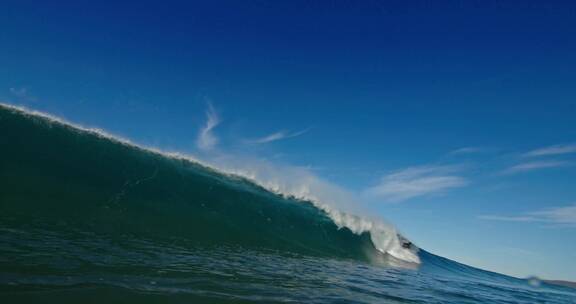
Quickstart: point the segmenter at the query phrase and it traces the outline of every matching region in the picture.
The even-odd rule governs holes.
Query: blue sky
[[[85,125],[99,127],[144,144],[206,157],[222,155],[264,160],[280,166],[300,168],[351,193],[364,207],[389,220],[424,249],[473,265],[514,275],[576,280],[576,139],[576,5],[567,1],[368,1],[291,1],[284,3],[261,1],[212,1],[208,4],[165,1],[154,3],[3,1],[0,5],[0,101],[45,111]]]

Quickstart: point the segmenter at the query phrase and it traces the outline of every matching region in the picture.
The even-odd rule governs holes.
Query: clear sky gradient
[[[143,144],[199,155],[230,155],[262,159],[277,165],[299,167],[348,191],[365,207],[396,225],[417,244],[434,253],[472,265],[517,276],[537,275],[546,278],[576,280],[576,1],[324,1],[197,1],[118,2],[94,1],[7,1],[0,2],[0,100],[51,113],[81,124],[102,128]]]

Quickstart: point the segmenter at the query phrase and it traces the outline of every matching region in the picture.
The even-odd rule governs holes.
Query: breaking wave
[[[4,220],[17,219],[22,222],[27,221],[57,224],[62,222],[85,230],[109,233],[112,228],[116,234],[135,234],[161,238],[182,237],[192,244],[203,245],[233,244],[313,254],[348,257],[376,262],[383,260],[419,264],[418,249],[414,246],[402,246],[407,240],[400,236],[393,226],[381,220],[356,215],[345,209],[351,204],[349,195],[340,189],[313,176],[300,174],[292,169],[274,173],[278,169],[271,166],[257,170],[253,167],[240,168],[225,162],[207,162],[191,156],[139,145],[99,129],[86,128],[51,115],[0,103],[0,136],[5,144],[1,154],[0,179],[5,188],[2,192],[0,210]],[[286,174],[294,174],[298,178],[282,179]]]

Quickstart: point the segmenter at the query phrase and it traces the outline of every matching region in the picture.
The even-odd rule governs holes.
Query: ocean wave
[[[46,128],[41,132],[49,132],[51,127],[58,126],[63,128],[65,134],[60,134],[60,140],[71,141],[65,137],[82,136],[94,136],[100,139],[106,140],[109,144],[122,146],[132,150],[150,154],[173,161],[183,162],[204,174],[211,174],[222,182],[235,187],[243,187],[251,183],[283,198],[284,201],[294,201],[311,204],[321,212],[313,216],[320,217],[325,214],[339,230],[346,229],[359,237],[368,233],[372,246],[378,251],[407,262],[419,264],[418,249],[412,245],[407,248],[403,246],[407,241],[396,231],[395,227],[379,219],[356,215],[345,209],[343,205],[351,205],[351,202],[336,202],[334,197],[343,197],[346,201],[351,199],[340,189],[312,176],[307,175],[302,178],[297,178],[298,182],[280,178],[286,171],[275,174],[270,174],[278,169],[269,164],[264,169],[252,167],[240,167],[229,162],[223,162],[203,160],[188,154],[166,151],[156,148],[137,144],[132,141],[96,128],[88,128],[49,114],[20,107],[6,104],[0,104],[0,111],[4,112],[4,116],[9,115],[25,124],[35,120],[35,128]],[[122,189],[109,198],[107,202],[123,199],[128,188],[133,188],[149,179],[157,178],[158,170],[146,173],[144,177],[136,178],[126,177]],[[18,132],[11,126],[4,126],[4,132]],[[51,152],[58,153],[58,147],[51,147]],[[28,141],[39,140],[34,138],[27,138]],[[81,150],[85,148],[79,146],[74,149]],[[38,150],[39,155],[47,151]],[[116,157],[124,158],[129,157],[125,155]],[[253,185],[247,187],[253,190]],[[294,242],[301,241],[295,238]],[[133,155],[130,157],[143,157]],[[88,137],[85,142],[90,142]],[[354,246],[360,246],[358,242]],[[281,237],[290,236],[286,234]]]

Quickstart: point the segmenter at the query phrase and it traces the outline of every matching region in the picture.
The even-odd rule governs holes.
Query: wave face
[[[521,280],[479,270],[430,254],[423,250],[401,248],[399,237],[394,230],[329,208],[320,203],[277,194],[245,178],[227,174],[182,157],[170,157],[160,152],[139,147],[100,132],[84,130],[51,118],[0,105],[0,293],[0,297],[20,302],[37,302],[40,298],[73,303],[92,296],[102,301],[173,302],[335,302],[339,299],[349,302],[412,302],[436,296],[417,291],[412,284],[422,284],[420,273],[433,273],[463,284],[463,277],[486,283],[485,292],[498,283],[501,293],[520,290],[526,299],[541,295],[542,291],[533,291]],[[569,296],[570,292],[549,287],[546,295],[553,301]],[[477,295],[465,297],[453,291],[444,291],[443,299],[474,301]]]
[[[5,221],[15,220],[20,223],[40,223],[57,227],[62,225],[82,230],[106,234],[115,237],[126,234],[161,240],[182,238],[194,245],[217,245],[226,244],[358,259],[364,258],[367,252],[374,250],[368,233],[357,235],[346,229],[339,229],[324,211],[320,210],[310,203],[274,194],[245,179],[224,174],[187,160],[166,157],[155,152],[142,149],[45,119],[14,110],[1,112],[0,123],[3,141],[7,142],[0,159],[2,191],[2,203],[0,211]]]

